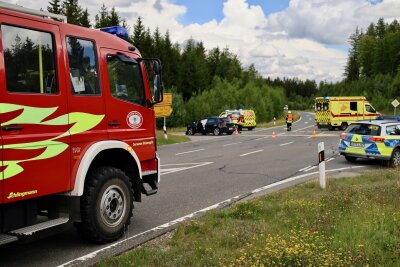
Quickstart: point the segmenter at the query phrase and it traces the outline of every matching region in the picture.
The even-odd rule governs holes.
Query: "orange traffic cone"
[[[312,138],[316,138],[317,136],[316,130],[314,129],[312,133]]]
[[[238,130],[236,126],[234,130],[234,135],[238,135]]]
[[[275,139],[276,138],[276,134],[274,130],[272,133],[272,138]]]

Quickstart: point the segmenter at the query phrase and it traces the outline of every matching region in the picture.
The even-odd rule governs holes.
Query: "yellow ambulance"
[[[239,131],[243,130],[242,129],[242,128],[246,128],[250,131],[254,129],[256,126],[256,116],[254,111],[249,109],[245,110],[244,109],[240,109],[238,110],[226,110],[219,115],[219,117],[227,117],[231,119],[234,124],[238,126]]]
[[[315,118],[316,126],[319,128],[327,127],[330,131],[336,128],[340,128],[341,130],[345,130],[350,123],[360,120],[375,120],[379,116],[381,116],[381,114],[377,112],[369,102],[366,97],[358,96],[348,96],[344,97],[319,97],[315,98]]]

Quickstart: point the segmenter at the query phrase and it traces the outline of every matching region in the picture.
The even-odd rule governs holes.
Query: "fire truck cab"
[[[154,104],[162,101],[161,62],[157,59],[143,59],[138,49],[118,36],[127,35],[123,28],[115,27],[99,30],[85,28],[61,22],[65,17],[0,2],[0,212],[0,246],[40,231],[72,222],[84,238],[97,243],[111,242],[121,237],[130,222],[134,201],[140,202],[142,194],[151,195],[157,192],[160,175],[160,165],[156,150]]]

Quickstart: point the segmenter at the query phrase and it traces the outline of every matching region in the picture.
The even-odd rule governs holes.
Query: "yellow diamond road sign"
[[[396,99],[390,103],[395,107],[395,108],[399,106],[400,102]]]
[[[170,116],[173,110],[172,107],[172,93],[164,93],[162,102],[155,105],[154,108],[156,117],[165,117]]]

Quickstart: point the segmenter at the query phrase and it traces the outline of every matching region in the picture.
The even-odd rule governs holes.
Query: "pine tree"
[[[138,47],[142,47],[141,46],[144,40],[145,30],[145,28],[142,22],[142,20],[140,16],[139,16],[134,26],[133,33],[133,37],[131,37],[133,44]]]
[[[109,15],[108,16],[108,20],[109,26],[116,26],[120,25],[121,21],[121,19],[117,12],[116,11],[114,6],[111,10]]]
[[[47,11],[54,14],[62,14],[61,0],[52,0],[48,2]]]
[[[62,6],[62,14],[66,16],[67,18],[67,22],[71,24],[80,25],[80,21],[82,10],[78,3],[78,0],[64,0]]]
[[[376,34],[378,38],[383,39],[386,32],[387,25],[385,23],[383,18],[381,18],[378,20],[375,30],[376,28]]]
[[[350,46],[347,64],[345,68],[345,76],[346,80],[351,81],[358,80],[360,75],[360,65],[358,61],[358,45],[362,37],[362,35],[359,31],[358,26],[355,33],[350,36],[349,40]]]
[[[95,28],[99,28],[108,27],[109,25],[109,16],[107,8],[104,3],[103,4],[99,12],[99,14],[96,14],[95,19]]]
[[[80,18],[79,19],[79,25],[83,26],[84,27],[90,28],[91,26],[90,20],[89,17],[88,9],[86,8],[82,13]]]

